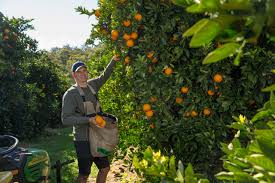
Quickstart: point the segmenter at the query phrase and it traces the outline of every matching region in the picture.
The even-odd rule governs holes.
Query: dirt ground
[[[132,157],[134,152],[137,152],[137,149],[132,147],[131,147],[129,148],[128,148],[126,153],[124,154],[123,154],[119,151],[117,151],[114,157],[116,157],[113,161],[112,160],[110,172],[108,174],[106,183],[134,183],[141,182],[141,178],[136,173],[132,164]],[[89,179],[89,183],[95,183],[96,181],[96,177],[90,177]]]
[[[139,179],[137,175],[132,166],[128,165],[122,160],[115,160],[111,165],[111,169],[109,173],[108,172],[107,181],[105,182],[110,183],[122,183],[120,182],[127,183],[131,183],[135,182]],[[89,179],[89,183],[95,183],[96,181],[96,177],[90,177]]]

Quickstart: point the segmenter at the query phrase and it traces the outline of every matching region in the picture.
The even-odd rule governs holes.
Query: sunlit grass
[[[26,141],[22,142],[21,141],[21,145],[25,147],[29,147],[43,149],[47,151],[50,157],[51,162],[52,166],[58,159],[62,162],[64,162],[68,160],[74,159],[75,161],[74,163],[67,165],[62,168],[61,176],[62,182],[66,183],[70,183],[74,182],[78,174],[77,162],[76,157],[73,141],[72,128],[58,128],[60,129],[55,129],[50,131],[41,137]],[[56,182],[55,171],[55,169],[51,169],[51,182]],[[93,164],[91,176],[96,177],[98,170]]]

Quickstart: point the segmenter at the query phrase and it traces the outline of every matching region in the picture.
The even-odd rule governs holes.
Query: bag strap
[[[102,112],[101,107],[97,94],[91,85],[87,84],[87,85],[91,91],[94,95],[96,99],[96,110],[97,112],[101,112],[101,110]]]
[[[85,94],[83,90],[79,85],[76,84],[72,86],[76,87],[82,99],[84,107],[85,115],[87,115],[87,108]],[[88,87],[91,91],[95,97],[96,99],[96,112],[101,112],[101,107],[96,93],[92,86],[91,87],[88,83],[87,85]]]

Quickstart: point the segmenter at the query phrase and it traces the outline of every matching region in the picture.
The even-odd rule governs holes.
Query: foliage
[[[172,151],[176,158],[182,160],[183,164],[190,162],[194,165],[194,169],[204,173],[211,177],[221,168],[219,142],[231,139],[232,131],[228,131],[225,125],[231,123],[231,116],[242,112],[251,117],[268,96],[260,93],[260,89],[274,82],[274,77],[271,76],[271,69],[274,65],[274,55],[269,44],[257,46],[250,45],[244,48],[243,61],[239,66],[232,65],[229,60],[212,65],[202,65],[201,60],[211,51],[221,45],[208,44],[198,49],[188,48],[188,41],[181,36],[189,27],[204,16],[189,14],[180,7],[176,6],[169,1],[151,1],[133,0],[121,1],[110,0],[108,1],[99,1],[99,8],[91,11],[88,15],[94,14],[98,18],[98,23],[94,25],[88,43],[94,43],[99,39],[104,45],[106,50],[121,55],[124,71],[119,70],[130,83],[124,85],[123,89],[131,94],[134,93],[134,103],[133,110],[140,121],[145,126],[143,134],[146,144],[159,149],[168,154]],[[237,45],[231,45],[229,49],[234,50]],[[151,130],[147,130],[150,125]]]
[[[207,56],[202,63],[207,64],[219,61],[229,56],[236,55],[234,62],[235,65],[239,65],[241,56],[243,55],[243,48],[246,43],[261,44],[268,44],[274,48],[275,34],[275,23],[274,19],[275,11],[275,2],[270,0],[257,1],[247,0],[241,0],[237,1],[233,0],[228,0],[224,1],[220,0],[203,0],[199,1],[189,0],[173,0],[174,3],[181,6],[186,7],[186,11],[190,13],[203,13],[210,17],[208,19],[204,18],[200,20],[185,32],[183,36],[187,37],[192,36],[190,47],[200,47],[208,44],[215,39],[221,46],[207,55]]]
[[[52,127],[56,127],[61,125],[61,108],[62,102],[61,104],[63,94],[69,86],[69,78],[64,76],[63,67],[55,63],[51,60],[49,58],[46,54],[42,54],[38,59],[30,60],[24,66],[23,70],[24,72],[25,82],[33,86],[37,89],[38,93],[33,95],[37,97],[36,103],[32,105],[37,105],[37,109],[32,113],[32,116],[39,125],[39,130],[42,130],[45,126]]]
[[[249,121],[245,116],[241,115],[233,118],[237,121],[227,127],[232,128],[237,131],[233,139],[229,144],[221,143],[221,148],[225,154],[222,158],[224,168],[228,171],[223,171],[217,174],[216,175],[217,179],[227,182],[235,182],[239,183],[244,182],[266,182],[270,183],[275,181],[275,165],[274,146],[275,130],[274,132],[275,124],[275,97],[272,90],[269,102],[265,103],[264,107],[260,109],[258,113]],[[175,157],[170,155],[170,157],[162,155],[160,151],[154,152],[149,146],[143,153],[143,158],[139,159],[136,155],[133,159],[133,163],[136,169],[139,170],[140,175],[144,174],[143,176],[150,182],[209,182],[209,179],[203,179],[197,180],[202,176],[194,174],[191,164],[190,163],[183,174],[183,166],[180,160],[179,162],[177,171],[175,165]]]
[[[73,142],[73,136],[71,128],[57,128],[53,129],[48,129],[42,133],[42,135],[38,137],[27,140],[21,141],[19,145],[21,147],[29,148],[28,147],[41,149],[46,150],[49,155],[51,165],[53,165],[59,160],[63,162],[74,159],[76,161],[71,164],[63,166],[61,170],[61,181],[65,183],[70,183],[75,182],[78,173],[78,169],[77,162],[75,158],[76,157],[75,150]],[[51,183],[56,183],[56,174],[55,169],[50,170]],[[96,177],[98,170],[94,164],[92,169],[91,176]]]
[[[76,48],[68,46],[70,45],[66,45],[61,48],[52,48],[51,51],[47,52],[47,54],[52,62],[58,63],[58,64],[62,65],[65,70],[66,73],[70,73],[71,71],[71,65],[75,62],[79,60],[84,61],[90,60],[91,58],[91,54],[93,53],[93,49],[88,47],[83,46],[82,48]]]
[[[192,183],[199,182],[204,183],[208,183],[210,182],[206,179],[201,178],[201,175],[197,174],[194,173],[191,163],[190,165],[189,163],[185,170],[181,161],[179,161],[177,167],[176,166],[175,161],[176,161],[174,156],[170,156],[170,157],[163,155],[162,156],[160,151],[156,152],[153,151],[150,146],[143,152],[143,157],[144,158],[140,159],[136,156],[134,156],[133,160],[133,164],[136,169],[138,170],[139,174],[143,174],[146,179],[146,181],[153,182],[162,182],[171,183],[169,182]]]
[[[223,158],[223,166],[228,171],[220,172],[216,176],[219,180],[239,182],[266,182],[270,183],[275,181],[275,158],[274,153],[275,123],[274,118],[275,120],[275,98],[273,92],[271,92],[271,96],[269,101],[265,103],[264,107],[249,121],[245,116],[240,115],[239,118],[235,118],[236,122],[232,123],[229,127],[235,129],[237,132],[234,138],[231,143],[227,144],[222,143],[222,148],[225,154],[226,154]]]
[[[45,126],[50,122],[52,124],[61,120],[59,119],[61,98],[57,99],[58,95],[60,97],[66,83],[66,80],[62,79],[57,67],[52,65],[53,71],[48,71],[50,68],[51,63],[41,63],[47,59],[43,59],[43,53],[37,52],[37,42],[26,35],[24,32],[32,27],[30,24],[31,20],[26,20],[22,18],[17,19],[15,18],[9,19],[0,13],[0,95],[0,111],[1,121],[0,125],[1,133],[10,133],[22,138],[35,136],[40,134]],[[60,86],[55,85],[55,83],[49,83],[52,81],[57,81],[58,79]],[[45,110],[45,112],[51,111],[52,112],[41,114],[41,110]],[[56,96],[51,96],[53,92]],[[40,73],[41,70],[45,73]],[[47,83],[40,83],[43,82],[47,81]],[[37,72],[33,71],[40,70]]]
[[[144,128],[143,121],[139,120],[135,117],[137,115],[135,111],[135,98],[134,94],[130,89],[129,77],[126,70],[125,72],[122,66],[117,63],[115,69],[110,78],[99,91],[99,96],[101,103],[103,111],[105,112],[114,114],[119,120],[119,127],[120,141],[119,145],[120,149],[124,151],[131,145],[138,146],[142,146],[143,137],[142,133],[145,129]],[[104,70],[110,61],[113,54],[107,49],[102,45],[100,45],[94,48],[90,59],[87,63],[89,71],[91,78],[99,76]]]

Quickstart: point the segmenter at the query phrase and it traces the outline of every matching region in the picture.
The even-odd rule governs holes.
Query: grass
[[[43,149],[47,151],[50,157],[51,164],[53,165],[58,159],[62,162],[72,159],[76,160],[75,161],[74,163],[67,165],[62,168],[61,175],[62,183],[70,183],[74,182],[78,174],[78,169],[77,164],[76,155],[73,143],[73,139],[72,128],[70,127],[68,128],[62,128],[51,130],[47,130],[46,134],[38,138],[33,139],[31,140],[20,142],[20,146],[26,147],[27,148],[29,147]],[[95,165],[93,165],[91,175],[92,177],[96,177],[98,170]],[[51,182],[56,182],[55,171],[55,169],[51,169]]]

